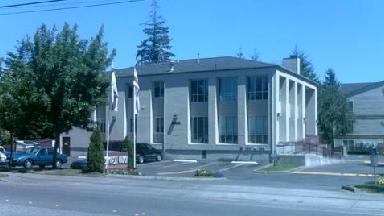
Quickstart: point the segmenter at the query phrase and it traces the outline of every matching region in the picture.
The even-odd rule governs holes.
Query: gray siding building
[[[256,152],[260,155],[267,155],[276,153],[276,144],[283,142],[293,142],[302,140],[307,136],[317,135],[317,88],[315,84],[300,75],[300,58],[288,58],[283,60],[282,66],[232,57],[217,57],[211,58],[186,60],[139,66],[137,68],[139,78],[141,110],[137,117],[137,142],[149,143],[158,148],[164,150],[167,157],[189,159],[216,159],[233,158],[237,155],[252,155]],[[110,112],[110,119],[112,123],[110,133],[110,142],[123,140],[125,136],[132,136],[132,88],[133,68],[116,70],[117,84],[119,95],[118,112]],[[66,140],[70,139],[72,156],[77,156],[86,153],[88,133],[78,129],[74,129],[62,135]],[[106,122],[105,116],[108,108],[98,107],[96,112],[91,116],[94,120],[102,123]]]
[[[353,131],[345,136],[337,138],[334,143],[338,146],[346,146],[348,151],[360,151],[365,147],[370,144],[383,145],[384,141],[384,80],[379,82],[361,83],[342,84],[342,90],[348,99],[348,106],[355,116],[355,122],[353,126]]]

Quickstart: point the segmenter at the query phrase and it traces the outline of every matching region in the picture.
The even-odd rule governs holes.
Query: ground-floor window
[[[248,119],[248,142],[251,143],[260,143],[267,144],[268,142],[268,117],[266,116],[249,116]]]
[[[237,121],[237,117],[235,116],[221,116],[223,117],[219,117],[219,142],[222,143],[237,143],[238,141],[238,134]]]
[[[191,131],[191,142],[194,143],[208,143],[208,117],[191,117],[191,123],[190,121]]]
[[[163,143],[164,141],[164,118],[162,117],[155,117],[154,120],[154,127],[153,142],[156,143]]]

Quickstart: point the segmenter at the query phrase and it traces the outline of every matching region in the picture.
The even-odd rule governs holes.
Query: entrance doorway
[[[69,137],[63,137],[62,141],[63,145],[63,154],[68,155],[66,156],[71,156],[71,138]]]

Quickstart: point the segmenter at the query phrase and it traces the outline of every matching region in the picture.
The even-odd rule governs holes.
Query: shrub
[[[199,177],[208,177],[213,176],[213,172],[209,170],[205,169],[197,169],[194,176]]]
[[[383,185],[384,187],[384,177],[378,177],[376,181],[376,184],[381,185]]]
[[[124,140],[122,150],[123,152],[127,152],[128,158],[128,169],[133,169],[133,164],[134,162],[133,157],[134,159],[133,152],[133,143],[129,137],[127,135]]]
[[[90,140],[90,143],[88,148],[87,163],[87,171],[90,172],[100,172],[100,173],[104,172],[105,159],[104,158],[104,147],[101,140],[101,133],[98,127],[93,130]]]

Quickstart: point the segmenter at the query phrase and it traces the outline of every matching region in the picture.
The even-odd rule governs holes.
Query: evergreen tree
[[[301,75],[319,84],[320,84],[320,81],[317,74],[315,73],[313,65],[311,61],[308,57],[303,51],[299,50],[297,46],[296,45],[294,49],[291,53],[291,56],[298,57],[300,58],[301,62],[300,67],[301,71]]]
[[[334,149],[333,141],[335,137],[339,136],[344,135],[352,130],[354,119],[353,114],[347,107],[347,100],[343,93],[341,92],[340,88],[341,84],[337,81],[335,73],[332,69],[328,69],[325,74],[325,79],[319,88],[318,111],[318,124],[321,138],[325,143],[331,144],[331,148]]]
[[[122,151],[125,152],[127,152],[128,158],[128,169],[133,169],[133,164],[134,162],[133,157],[134,159],[133,150],[133,144],[131,140],[128,136],[126,136],[123,143],[123,147]]]
[[[138,64],[157,63],[168,61],[175,55],[170,51],[171,49],[169,33],[169,28],[165,26],[165,22],[163,18],[158,14],[158,0],[153,0],[152,5],[152,10],[150,14],[150,21],[144,24],[145,28],[142,30],[148,38],[144,40],[138,45],[137,56],[136,56]]]
[[[90,143],[88,148],[87,159],[87,171],[90,172],[104,172],[105,159],[104,158],[104,148],[103,144],[101,140],[101,134],[100,130],[97,126],[93,131],[90,139]]]

